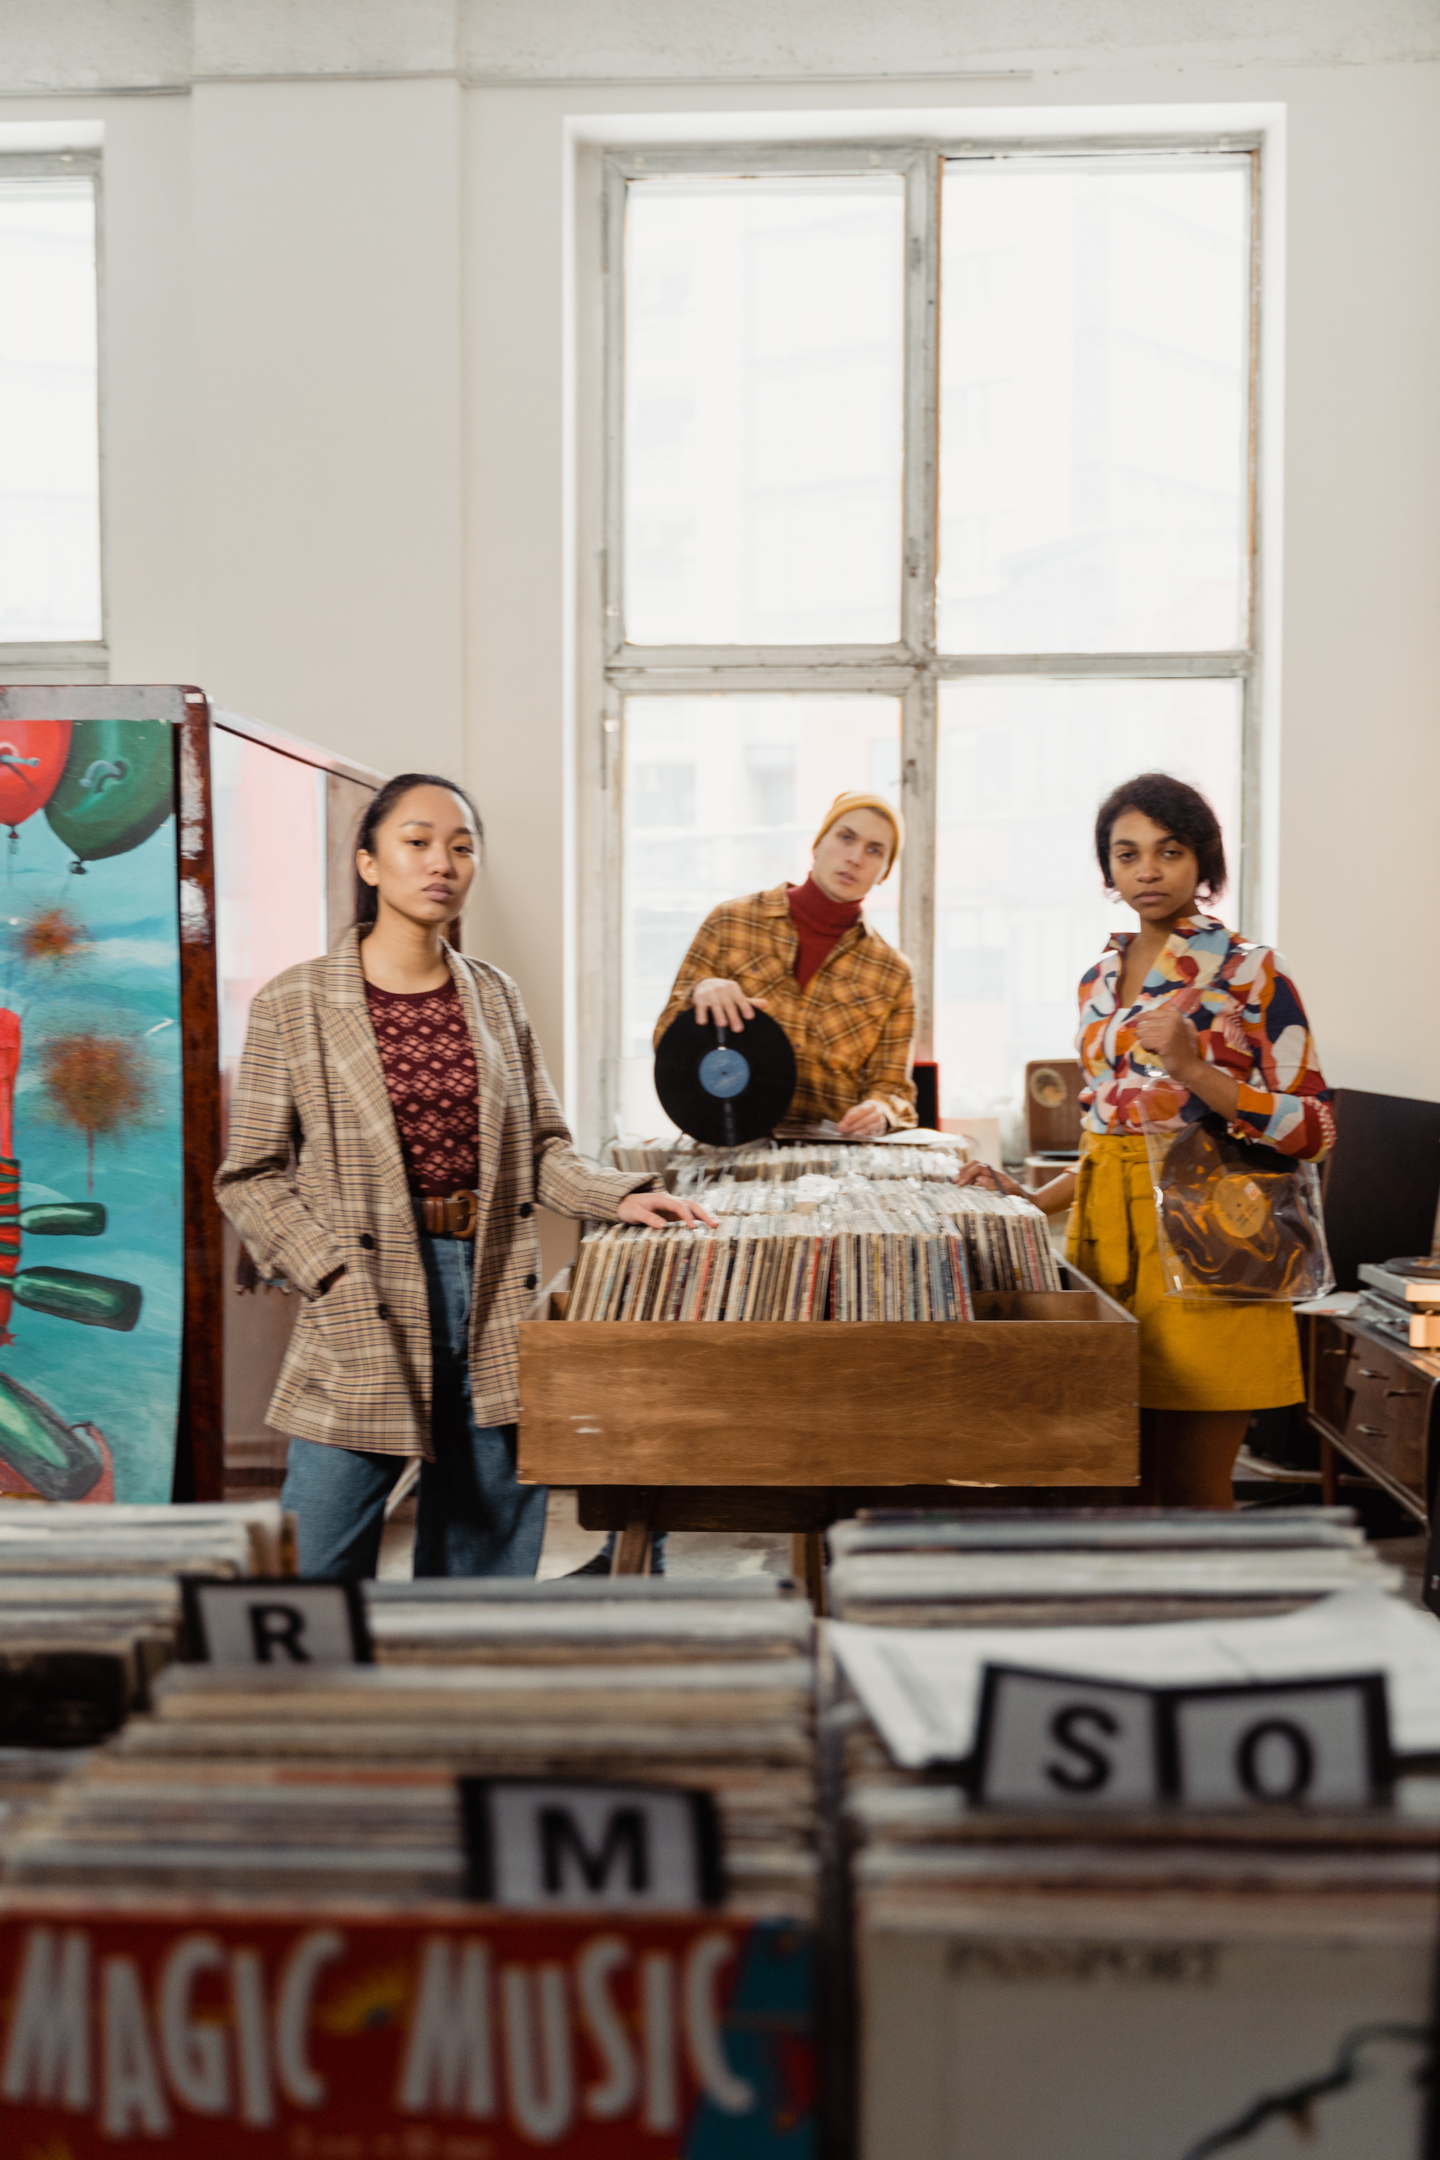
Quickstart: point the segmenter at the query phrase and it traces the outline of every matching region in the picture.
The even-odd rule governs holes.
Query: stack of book
[[[13,1886],[274,1894],[293,1888],[314,1897],[462,1897],[467,1879],[456,1778],[466,1775],[671,1786],[711,1793],[718,1813],[728,1909],[744,1916],[811,1920],[816,1906],[813,1620],[807,1603],[769,1578],[726,1583],[625,1581],[618,1596],[604,1578],[541,1584],[445,1582],[369,1586],[368,1606],[377,1662],[372,1665],[260,1667],[172,1666],[153,1687],[151,1714],[135,1717],[12,1838],[4,1879]]]
[[[834,1321],[954,1321],[974,1318],[974,1290],[1059,1290],[1060,1273],[1039,1212],[1024,1201],[973,1188],[889,1181],[843,1180],[812,1174],[792,1183],[745,1185],[726,1178],[695,1195],[719,1220],[717,1228],[677,1226],[658,1231],[616,1224],[593,1231],[581,1244],[565,1312],[569,1320]]]

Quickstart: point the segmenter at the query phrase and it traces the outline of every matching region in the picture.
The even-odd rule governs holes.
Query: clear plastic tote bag
[[[1315,1163],[1299,1162],[1257,1141],[1238,1140],[1214,1111],[1177,1129],[1164,1129],[1145,1121],[1142,1100],[1142,1120],[1157,1211],[1159,1248],[1167,1295],[1233,1301],[1301,1302],[1324,1295],[1335,1285],[1323,1224],[1319,1171]]]

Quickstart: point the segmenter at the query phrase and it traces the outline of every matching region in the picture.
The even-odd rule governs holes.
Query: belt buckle
[[[453,1234],[462,1239],[474,1237],[478,1223],[478,1197],[472,1190],[464,1190],[452,1196],[452,1204],[458,1211],[458,1217]]]

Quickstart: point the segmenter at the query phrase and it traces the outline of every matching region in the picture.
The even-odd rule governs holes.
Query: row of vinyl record
[[[1077,1511],[873,1516],[831,1527],[828,1587],[839,1621],[827,1628],[820,1715],[844,1755],[837,1775],[859,2002],[853,2052],[832,2068],[840,2105],[858,2121],[858,2160],[947,2160],[960,2153],[1029,2160],[1133,2160],[1270,2153],[1419,2153],[1431,2032],[1437,1848],[1435,1784],[1411,1765],[1440,1743],[1440,1627],[1397,1595],[1400,1572],[1382,1563],[1346,1511],[1263,1507],[1226,1514]],[[1392,1809],[1273,1805],[1254,1813],[1101,1804],[1069,1812],[1058,1776],[1054,1806],[977,1805],[956,1767],[974,1755],[985,1666],[1170,1686],[1386,1670],[1393,1740],[1407,1761]]]
[[[810,1321],[952,1321],[974,1317],[964,1246],[954,1233],[831,1229],[819,1232],[802,1220],[761,1217],[723,1222],[717,1229],[644,1231],[625,1226],[584,1241],[566,1315],[573,1320]]]
[[[730,1912],[807,1920],[816,1900],[813,1620],[807,1600],[773,1575],[671,1584],[638,1578],[367,1583],[364,1593],[373,1664],[231,1667],[188,1663],[178,1576],[274,1578],[285,1526],[275,1502],[230,1509],[50,1509],[0,1510],[0,1568],[14,1555],[30,1572],[0,1582],[0,1871],[7,1889],[274,1897],[461,1898],[467,1874],[457,1780],[464,1775],[665,1783],[712,1796]]]
[[[1131,2160],[1285,2144],[1302,2118],[1324,2152],[1418,2152],[1431,2046],[1440,1728],[1440,1630],[1408,1604],[1347,1510],[1265,1508],[1231,1515],[1088,1510],[885,1512],[831,1527],[833,1620],[819,1656],[809,1604],[774,1576],[392,1582],[365,1586],[374,1665],[239,1668],[178,1663],[149,1678],[121,1730],[92,1747],[0,1747],[0,1863],[6,1900],[72,1932],[108,1915],[172,1911],[217,1977],[190,2025],[157,1989],[122,1991],[132,1947],[94,1964],[108,2018],[92,2072],[68,1977],[55,1990],[55,2034],[33,2016],[16,2042],[12,1990],[0,2004],[9,2108],[26,2070],[54,2125],[12,2134],[39,2151],[109,2149],[91,2144],[75,2091],[130,2092],[125,2126],[138,2128],[155,2004],[161,2074],[193,2066],[160,2151],[238,2146],[225,2121],[193,2097],[206,2061],[264,2062],[267,2031],[286,2062],[283,2018],[229,2022],[214,1936],[238,1914],[257,1931],[276,1904],[324,1920],[337,1990],[313,2031],[320,2062],[330,2030],[393,2032],[406,2011],[391,1970],[377,1987],[350,1954],[367,1913],[461,1909],[467,1887],[458,1776],[654,1783],[710,1794],[724,1845],[724,1919],[817,1923],[831,1995],[820,2079],[836,2123],[859,2123],[859,2160],[942,2160],[960,2150],[1020,2160]],[[987,1664],[1143,1684],[1385,1672],[1401,1803],[1392,1807],[1269,1806],[1248,1817],[1206,1810],[977,1806],[967,1785]],[[278,1506],[221,1509],[0,1508],[0,1604],[10,1657],[102,1654],[142,1635],[178,1647],[177,1573],[218,1577],[281,1573],[291,1560]],[[478,2128],[482,2079],[461,2091],[476,1997],[456,1990],[433,2110],[344,2147],[466,2153],[508,2142]],[[730,2067],[759,2091],[726,2145],[713,2107],[684,2150],[813,2153],[782,2088],[759,2077],[749,2037],[763,2006],[741,1993]],[[532,2108],[526,2150],[620,2151],[623,2132],[577,2075],[590,2103],[572,2131]],[[336,2153],[311,2088],[273,2135]],[[536,2094],[572,2061],[563,2015],[554,2052],[516,2048]],[[60,1978],[48,1935],[32,1966]],[[545,1937],[562,2009],[562,1950]],[[625,2051],[612,2021],[602,2068]]]
[[[761,1142],[728,1150],[688,1144],[670,1151],[666,1165],[645,1165],[669,1169],[674,1190],[683,1194],[699,1190],[714,1176],[785,1184],[812,1175],[888,1180],[900,1178],[953,1183],[966,1156],[954,1148],[921,1143],[910,1144],[898,1139],[880,1143],[799,1143],[776,1147]]]
[[[948,1191],[946,1207],[927,1205],[932,1189],[900,1189],[897,1198],[871,1189],[797,1206],[723,1213],[716,1228],[608,1226],[583,1239],[571,1286],[566,1318],[595,1321],[956,1321],[974,1318],[974,1289],[1059,1289],[1059,1269],[1041,1217],[1033,1207],[992,1194]],[[704,1193],[705,1204],[721,1210],[727,1196],[714,1186]]]
[[[953,1181],[967,1153],[963,1148],[899,1139],[882,1143],[832,1142],[784,1144],[757,1142],[729,1149],[712,1147],[682,1139],[677,1142],[613,1143],[610,1151],[614,1167],[623,1171],[652,1171],[665,1176],[672,1189],[688,1194],[716,1176],[784,1183],[815,1173],[889,1179],[900,1177]]]

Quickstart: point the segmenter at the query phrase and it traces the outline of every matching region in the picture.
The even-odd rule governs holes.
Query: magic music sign
[[[442,1907],[396,1920],[368,1914],[184,1909],[104,1913],[48,1902],[0,1914],[0,2145],[8,2160],[87,2160],[119,2145],[232,2160],[509,2160],[542,2147],[558,2155],[807,2159],[814,2146],[810,1938],[788,1923],[732,1921],[718,1915],[534,1919]]]

